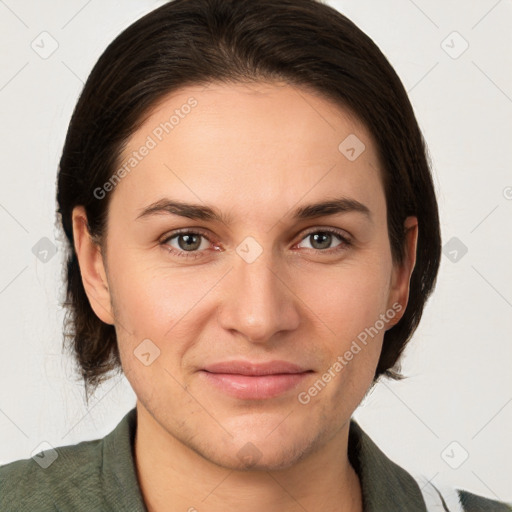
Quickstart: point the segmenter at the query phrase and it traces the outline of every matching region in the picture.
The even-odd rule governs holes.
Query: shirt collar
[[[424,501],[417,483],[409,473],[389,459],[375,444],[354,419],[350,419],[348,450],[349,460],[359,477],[362,489],[364,512],[379,512],[383,510],[426,512]],[[136,474],[134,447],[137,417],[136,408],[132,408],[123,418],[114,430],[104,438],[102,469],[107,481],[114,483],[108,494],[109,501],[120,510],[147,512],[143,499]]]
[[[364,512],[379,512],[383,510],[392,510],[396,512],[406,511],[427,512],[419,486],[411,475],[388,458],[362,429],[353,418],[350,422],[348,445],[348,458],[357,473],[361,483],[363,498]]]
[[[109,482],[108,503],[111,510],[123,510],[137,512],[147,512],[141,492],[136,473],[134,446],[137,420],[135,407],[125,415],[112,432],[104,437],[102,464],[102,471],[105,481]]]

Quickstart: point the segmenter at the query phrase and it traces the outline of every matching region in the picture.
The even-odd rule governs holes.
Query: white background
[[[400,465],[413,472],[496,499],[512,501],[512,335],[512,156],[512,4],[510,0],[445,1],[407,0],[329,1],[376,41],[399,74],[409,94],[431,154],[441,214],[443,244],[455,236],[468,252],[453,263],[453,255],[443,255],[437,288],[403,360],[403,373],[409,377],[403,382],[382,382],[355,413],[355,418],[379,446]],[[0,464],[27,457],[44,441],[56,447],[105,436],[135,403],[135,396],[124,376],[116,376],[99,389],[88,408],[70,360],[62,355],[62,238],[55,226],[55,186],[56,170],[71,113],[88,73],[109,42],[130,23],[164,2],[153,0],[56,0],[41,2],[30,0],[0,0],[1,65],[0,70],[1,149],[0,176],[0,305],[2,328],[0,359]],[[56,51],[45,60],[30,47],[44,30],[59,43]],[[44,264],[32,252],[33,246],[47,236],[59,251]],[[469,456],[456,470],[450,467],[461,462],[466,451]],[[470,46],[458,57],[466,42]]]

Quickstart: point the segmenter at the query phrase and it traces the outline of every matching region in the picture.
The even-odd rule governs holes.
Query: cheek
[[[130,331],[144,336],[150,333],[160,338],[176,325],[181,322],[207,292],[211,287],[215,276],[203,273],[199,276],[192,268],[186,269],[174,269],[161,266],[150,266],[141,264],[141,259],[119,260],[112,281],[113,295],[118,321],[129,323]]]
[[[329,374],[324,377],[329,380],[328,389],[322,392],[316,406],[320,408],[324,407],[341,412],[355,409],[363,397],[372,381],[382,348],[383,336],[390,323],[381,321],[381,315],[386,313],[391,267],[391,259],[387,260],[380,254],[376,253],[351,265],[344,265],[322,273],[318,272],[309,279],[304,280],[298,294],[315,314],[309,317],[318,324],[314,331],[321,334],[315,336],[317,348],[317,352],[321,354],[325,372]]]
[[[115,274],[111,279],[113,304],[115,312],[120,354],[123,365],[127,373],[133,370],[137,379],[141,370],[145,376],[165,368],[173,374],[181,372],[180,367],[188,352],[199,340],[208,323],[215,319],[213,303],[209,299],[223,272],[211,269],[207,273],[192,269],[171,269],[160,266],[139,265],[136,260],[124,261],[120,259]],[[141,351],[139,347],[143,341],[149,339],[157,348],[158,358],[145,369],[133,355]],[[166,378],[165,373],[157,377],[155,373],[151,379]]]
[[[380,262],[377,258],[363,263],[345,264],[339,267],[320,271],[316,270],[309,275],[305,272],[301,274],[301,279],[294,283],[297,294],[314,313],[317,319],[330,333],[338,338],[346,341],[355,338],[362,330],[373,325],[387,306],[391,267],[391,263],[382,258]]]

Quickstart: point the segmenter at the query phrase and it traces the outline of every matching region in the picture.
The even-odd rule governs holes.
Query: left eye
[[[349,245],[349,240],[337,231],[325,230],[319,230],[308,233],[302,240],[311,240],[310,246],[309,248],[317,250],[324,251],[327,249],[337,249],[341,246],[345,246]],[[333,237],[340,239],[340,243],[334,247],[329,247],[333,241]]]

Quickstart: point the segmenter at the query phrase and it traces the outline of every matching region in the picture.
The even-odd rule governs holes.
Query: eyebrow
[[[211,221],[215,221],[227,224],[231,223],[231,217],[221,212],[213,207],[167,199],[162,199],[142,209],[141,213],[137,217],[137,219],[143,219],[154,215],[167,214],[171,214],[196,220]],[[355,212],[360,213],[372,221],[372,215],[370,209],[362,203],[354,199],[341,197],[301,206],[294,210],[291,217],[297,220],[304,220],[343,213]]]

